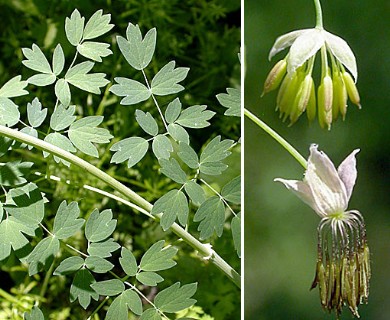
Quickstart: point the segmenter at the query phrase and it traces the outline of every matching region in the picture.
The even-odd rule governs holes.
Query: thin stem
[[[323,25],[322,10],[320,2],[320,0],[314,0],[315,9],[316,13],[316,28],[321,29],[323,29]]]
[[[71,153],[42,140],[28,135],[22,132],[0,125],[0,135],[28,144],[40,150],[43,150],[65,160],[104,182],[118,192],[147,211],[150,212],[152,208],[152,204],[124,185],[109,175],[88,162]],[[223,272],[228,276],[228,278],[240,288],[240,275],[225,261],[213,250],[209,246],[202,243],[176,223],[174,223],[170,228],[170,230],[196,250],[204,257],[208,258],[213,263]],[[156,220],[160,220],[162,216],[161,214],[156,214]]]
[[[276,132],[272,129],[265,123],[245,108],[244,109],[244,115],[246,116],[273,138],[292,155],[303,167],[305,170],[307,167],[307,162],[305,158],[290,144]]]

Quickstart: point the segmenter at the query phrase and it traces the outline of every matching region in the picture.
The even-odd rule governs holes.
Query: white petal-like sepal
[[[313,28],[315,29],[310,29],[298,37],[294,42],[291,47],[288,58],[287,72],[290,74],[293,72],[311,57],[315,55],[319,49],[323,46],[325,41],[321,30]]]
[[[359,149],[355,149],[340,165],[338,168],[338,174],[340,178],[343,182],[347,193],[347,196],[348,202],[350,198],[356,181],[357,175],[356,164],[356,160],[355,155],[360,151]]]
[[[311,29],[301,29],[303,30],[298,30],[290,32],[277,38],[269,54],[269,61],[275,55],[279,52],[292,45],[298,36]]]
[[[345,40],[341,38],[326,31],[323,31],[326,42],[327,47],[336,58],[338,60],[347,68],[352,75],[354,80],[356,84],[358,74],[357,71],[357,66],[355,57],[351,49]]]

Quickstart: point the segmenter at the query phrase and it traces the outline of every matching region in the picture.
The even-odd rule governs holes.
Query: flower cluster
[[[348,45],[343,39],[328,32],[321,27],[310,29],[304,29],[291,32],[277,38],[269,54],[269,59],[279,52],[291,46],[290,51],[284,59],[276,63],[265,81],[263,94],[279,88],[276,107],[284,121],[289,118],[291,125],[295,123],[304,111],[311,122],[317,114],[321,127],[330,129],[332,122],[336,120],[340,114],[344,120],[347,110],[347,97],[360,108],[360,98],[355,83],[357,79],[357,71],[356,60],[352,51]],[[315,58],[318,51],[321,51],[321,78],[317,93],[312,75]],[[327,62],[330,57],[330,64]]]
[[[323,308],[329,311],[335,311],[338,316],[341,312],[343,306],[347,304],[353,315],[359,317],[358,305],[363,302],[367,303],[369,292],[369,281],[371,276],[370,265],[370,255],[366,237],[365,221],[358,210],[347,210],[348,204],[357,176],[355,155],[359,150],[354,150],[340,165],[337,170],[326,154],[317,150],[317,145],[310,146],[310,156],[308,160],[307,167],[303,181],[279,179],[274,179],[281,182],[307,204],[312,207],[322,219],[318,227],[318,254],[315,278],[311,288],[319,287],[320,298]]]

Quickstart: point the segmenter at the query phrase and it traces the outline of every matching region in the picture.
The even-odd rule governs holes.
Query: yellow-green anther
[[[359,107],[360,108],[361,108],[360,101],[360,97],[356,86],[351,76],[348,72],[344,71],[342,73],[342,77],[346,86],[346,88],[350,101]]]
[[[322,128],[323,128],[327,127],[329,131],[331,126],[332,120],[332,112],[331,105],[332,101],[333,93],[332,91],[329,91],[329,84],[327,80],[328,86],[324,86],[325,82],[321,83],[318,89],[318,97],[317,101],[318,105],[318,113],[319,123]],[[329,102],[330,104],[330,109],[329,106]],[[324,79],[326,78],[325,76]]]
[[[322,306],[326,307],[327,305],[327,298],[328,292],[326,280],[327,279],[326,274],[326,272],[323,264],[322,263],[317,267],[318,273],[318,278],[320,297]]]
[[[283,59],[276,63],[274,67],[272,68],[265,81],[262,96],[267,93],[278,88],[282,80],[286,74],[287,67],[287,63],[285,59]]]
[[[296,96],[294,100],[294,103],[291,109],[290,116],[291,125],[297,121],[299,117],[305,110],[308,104],[310,98],[311,88],[313,84],[313,80],[310,74],[309,74],[304,77],[304,78],[299,87],[299,89]]]
[[[294,73],[294,74],[290,80],[287,84],[285,89],[280,98],[278,97],[279,102],[277,106],[281,114],[288,113],[288,112],[291,107],[293,103],[299,87],[299,77],[297,73]]]
[[[310,95],[309,101],[307,106],[306,109],[308,119],[310,122],[314,120],[316,115],[316,107],[317,109],[316,101],[315,88],[314,81],[312,81],[312,85]]]
[[[333,120],[336,120],[340,112],[344,121],[347,109],[347,93],[344,82],[339,71],[337,70],[333,72],[333,105],[332,103]]]

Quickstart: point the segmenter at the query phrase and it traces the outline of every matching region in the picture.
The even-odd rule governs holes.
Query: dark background
[[[268,53],[277,37],[290,31],[314,27],[315,23],[314,5],[312,1],[296,0],[291,1],[279,0],[270,1],[246,0],[245,5],[245,35],[246,55],[245,106],[287,139],[307,159],[310,143],[317,143],[337,165],[356,147],[362,150],[357,156],[358,179],[349,205],[349,209],[358,209],[365,217],[372,262],[372,275],[369,301],[368,305],[360,305],[359,310],[362,319],[390,319],[390,272],[389,263],[390,259],[389,151],[390,99],[389,95],[390,73],[390,44],[389,21],[390,1],[342,0],[322,1],[324,25],[325,29],[347,40],[357,59],[359,75],[357,85],[361,98],[362,109],[358,110],[353,104],[349,106],[345,122],[337,121],[330,132],[320,129],[317,120],[309,125],[305,114],[290,128],[279,120],[278,113],[274,112],[276,99],[276,91],[260,98],[263,84],[268,72],[277,61],[285,56],[287,51],[280,53],[269,63]],[[272,182],[274,178],[301,179],[305,170],[282,147],[249,120],[245,120],[245,318],[265,320],[292,319],[335,319],[335,315],[328,315],[320,306],[318,290],[308,291],[314,277],[316,258],[316,229],[320,220],[313,210],[307,206],[280,184]],[[352,314],[345,307],[341,319],[352,319]],[[314,79],[318,87],[318,72]]]

